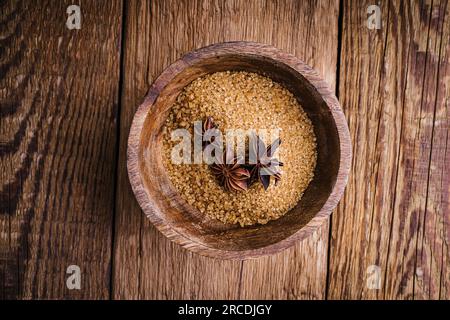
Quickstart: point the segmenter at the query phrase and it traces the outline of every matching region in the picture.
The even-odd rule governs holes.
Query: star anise
[[[204,136],[207,131],[211,129],[215,129],[218,127],[215,123],[212,117],[208,116],[203,123],[201,130],[201,132],[196,132],[197,135],[201,135],[203,140],[203,138]],[[206,140],[207,141],[202,140],[202,145],[203,149],[208,145],[214,142],[215,137],[213,136]]]
[[[210,166],[213,173],[216,177],[221,185],[223,186],[226,191],[246,191],[248,187],[248,180],[250,177],[249,171],[239,164],[237,157],[228,163],[215,163]]]
[[[256,155],[256,164],[250,165],[250,174],[251,172],[250,182],[251,184],[260,181],[266,191],[269,186],[271,176],[273,176],[275,180],[275,184],[277,184],[281,178],[281,172],[277,167],[283,166],[283,163],[277,159],[272,157],[278,147],[281,143],[281,139],[279,138],[274,141],[271,145],[266,148],[265,143],[260,138],[256,135],[256,144],[253,138],[253,143],[250,143],[250,148],[253,148],[253,155]]]

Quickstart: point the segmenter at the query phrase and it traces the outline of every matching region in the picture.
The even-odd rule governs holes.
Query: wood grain
[[[366,26],[368,1],[344,1],[341,65],[342,70],[339,91],[340,100],[348,119],[354,147],[352,174],[345,196],[333,218],[330,263],[329,299],[379,299],[448,298],[449,250],[448,224],[450,212],[448,206],[449,197],[448,156],[447,145],[449,126],[448,110],[449,74],[449,9],[447,1],[381,1],[382,30],[369,30]],[[381,268],[381,286],[379,290],[369,288],[367,269],[371,264]]]
[[[449,173],[450,159],[450,152],[448,145],[450,129],[450,3],[446,1],[433,1],[430,11],[430,16],[427,49],[425,62],[426,72],[423,88],[423,97],[420,128],[424,128],[418,144],[427,146],[425,148],[429,155],[428,165],[426,203],[419,221],[416,255],[416,269],[414,283],[414,299],[437,299],[450,300],[450,213],[449,201],[450,193],[450,177]]]
[[[116,130],[118,98],[120,39],[121,5],[119,1],[100,2],[83,0],[81,30],[66,29],[67,7],[73,2],[65,1],[1,1],[0,20],[0,173],[0,299],[33,298],[108,298],[110,284],[111,237],[113,210]],[[68,290],[66,286],[66,268],[73,263],[81,268],[81,290]]]
[[[85,1],[81,3],[83,29],[69,31],[65,26],[69,1],[8,1],[0,1],[0,299],[35,298],[107,298],[113,288],[112,298],[226,298],[435,299],[450,299],[449,162],[450,6],[447,0],[401,1],[379,1],[382,17],[382,30],[367,30],[367,6],[374,2],[343,0],[339,11],[339,1],[249,0],[177,1],[173,0],[129,1]],[[328,221],[312,237],[277,255],[244,262],[213,260],[190,253],[165,239],[143,215],[132,194],[125,168],[126,141],[134,112],[157,75],[184,53],[209,44],[229,40],[247,40],[267,43],[294,54],[318,70],[331,86],[335,85],[337,66],[339,73],[339,98],[349,123],[354,153],[349,183],[344,197],[331,219],[331,245],[327,277]],[[68,291],[65,285],[68,264],[79,264],[82,270],[82,291]],[[366,269],[371,265],[381,266],[381,290],[368,289]],[[120,46],[124,46],[122,84],[119,88]],[[120,156],[116,164],[116,141],[118,128],[120,132]],[[114,243],[112,248],[112,217],[117,206]],[[342,38],[338,37],[338,15],[342,18]],[[109,281],[111,263],[113,267],[113,284]],[[124,39],[120,37],[123,16]],[[120,118],[116,112],[121,102]]]
[[[327,244],[328,230],[326,221],[315,237],[304,241],[276,258],[275,264],[267,260],[258,260],[241,263],[233,261],[218,261],[194,255],[172,244],[155,231],[143,217],[132,194],[124,168],[125,164],[126,136],[131,124],[131,117],[154,79],[163,69],[187,51],[213,43],[234,40],[248,40],[272,44],[281,49],[295,54],[319,70],[328,81],[334,84],[337,52],[337,28],[338,2],[258,1],[162,1],[149,2],[141,1],[130,3],[127,7],[124,65],[126,72],[124,80],[121,119],[121,134],[117,201],[116,238],[114,273],[114,298],[256,298],[264,296],[293,298],[300,297],[323,298],[325,293]],[[286,268],[280,276],[273,277],[281,263]],[[249,291],[249,287],[256,285],[262,289]],[[297,258],[294,263],[286,265],[293,257]],[[203,275],[200,282],[194,275]],[[316,30],[322,25],[324,32]],[[311,36],[314,31],[321,36]],[[320,24],[325,18],[328,24]]]

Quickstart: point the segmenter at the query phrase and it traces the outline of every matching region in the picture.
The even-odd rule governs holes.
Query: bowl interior
[[[157,88],[161,91],[155,102],[150,108],[144,123],[140,138],[139,151],[139,167],[141,178],[153,207],[153,211],[164,224],[168,228],[201,245],[220,250],[237,251],[258,249],[278,242],[290,236],[305,226],[320,210],[329,196],[336,181],[340,160],[339,139],[335,121],[329,108],[320,94],[301,74],[285,64],[266,57],[249,54],[224,54],[202,60],[184,68],[163,88]],[[242,228],[235,225],[226,225],[204,216],[182,200],[172,185],[163,165],[162,156],[163,127],[170,109],[176,98],[186,85],[195,79],[209,73],[228,70],[243,70],[263,74],[282,84],[294,94],[312,121],[317,139],[318,155],[314,178],[296,207],[279,219],[263,225],[258,225]]]

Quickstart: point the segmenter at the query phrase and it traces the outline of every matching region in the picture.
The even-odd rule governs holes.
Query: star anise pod
[[[207,131],[211,129],[215,129],[218,127],[215,123],[212,117],[208,116],[203,123],[201,130],[201,132],[196,132],[197,135],[201,135],[203,140],[203,138],[204,136]],[[205,141],[202,140],[202,145],[203,149],[208,145],[214,142],[215,137],[213,135],[209,140]]]
[[[283,163],[277,159],[272,157],[278,147],[281,143],[281,139],[279,138],[274,141],[270,146],[266,147],[263,141],[256,134],[256,144],[254,138],[252,143],[250,143],[250,148],[253,148],[253,155],[256,155],[256,164],[250,165],[250,171],[251,175],[250,179],[250,183],[261,182],[261,183],[266,191],[269,186],[271,176],[273,176],[275,180],[275,184],[277,184],[281,178],[281,171],[279,171],[277,167],[283,166]],[[257,151],[262,150],[259,152]]]
[[[215,163],[210,166],[211,170],[218,180],[221,186],[223,186],[226,191],[246,191],[248,187],[248,180],[250,177],[249,171],[239,164],[237,157],[228,164],[224,161],[224,163]]]

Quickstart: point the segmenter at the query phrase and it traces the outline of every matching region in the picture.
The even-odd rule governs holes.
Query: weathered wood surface
[[[256,298],[305,298],[450,299],[449,163],[450,29],[450,5],[447,0],[405,1],[381,1],[382,30],[369,30],[366,26],[368,1],[276,1],[240,0],[192,1],[82,1],[82,30],[72,31],[65,28],[67,1],[11,1],[0,1],[0,298]],[[335,83],[337,69],[339,98],[349,123],[354,155],[349,183],[344,197],[331,219],[331,240],[327,222],[317,234],[287,251],[273,256],[241,263],[199,257],[176,246],[159,234],[141,212],[129,186],[125,165],[125,151],[129,128],[134,112],[157,75],[185,52],[208,44],[226,40],[250,40],[268,43],[292,53],[317,69],[332,87]],[[65,270],[70,263],[82,267],[82,290],[67,291]],[[382,287],[377,290],[367,288],[367,268],[372,265],[380,266]],[[342,20],[342,28],[338,28],[338,15]],[[118,151],[115,141],[120,137]]]
[[[121,131],[116,226],[116,241],[114,267],[114,298],[325,298],[328,227],[327,220],[315,236],[274,257],[241,262],[231,261],[218,261],[192,254],[173,244],[156,231],[143,215],[135,200],[128,182],[125,153],[132,116],[145,95],[150,85],[163,69],[186,52],[212,43],[235,40],[246,40],[267,43],[303,58],[308,63],[316,68],[333,86],[335,78],[337,55],[338,1],[245,1],[137,1],[128,3],[125,30],[124,74],[121,120]]]
[[[59,1],[1,1],[0,6],[0,172],[0,299],[33,298],[109,298],[114,186],[115,156],[119,77],[121,5],[120,1],[90,2],[83,1],[81,30],[66,29],[67,7],[72,3]],[[68,290],[66,286],[66,268],[72,264],[80,266],[82,275],[81,282],[82,290]]]
[[[344,6],[339,96],[349,123],[354,149],[352,172],[345,196],[332,220],[332,234],[329,277],[329,298],[376,299],[449,299],[449,220],[449,171],[450,156],[447,145],[450,125],[449,114],[450,60],[450,18],[448,1],[385,1],[381,2],[382,30],[370,30],[365,27],[367,19],[366,10],[371,1],[345,1]],[[372,265],[380,267],[381,287],[377,290],[367,288],[367,268]]]

